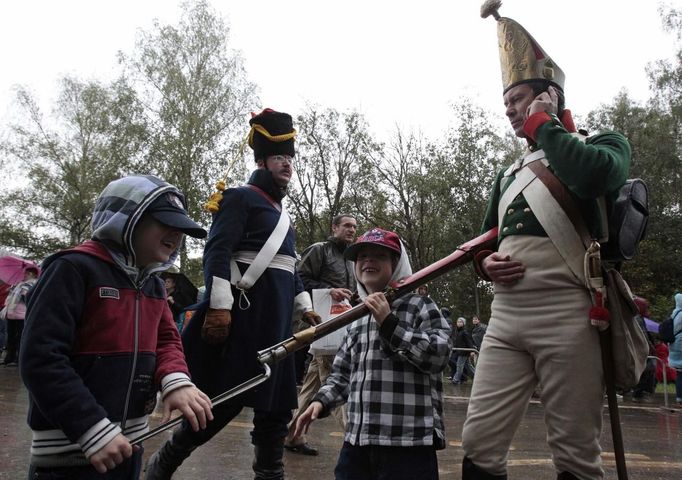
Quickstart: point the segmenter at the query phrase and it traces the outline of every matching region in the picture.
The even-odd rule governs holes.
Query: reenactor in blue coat
[[[312,303],[295,269],[295,234],[282,203],[293,172],[295,131],[289,114],[266,109],[250,120],[249,144],[253,150],[257,167],[245,186],[226,189],[214,206],[213,220],[203,258],[206,292],[203,306],[191,321],[183,335],[183,343],[193,381],[212,397],[261,374],[263,370],[257,359],[257,352],[292,336],[292,317],[303,316],[304,321],[315,325],[320,319],[312,310]],[[252,439],[255,451],[254,470],[256,479],[283,479],[283,445],[294,408],[298,407],[293,356],[273,365],[271,379],[258,386],[214,408],[214,419],[204,431],[194,432],[186,421],[149,461],[147,479],[167,479],[196,447],[207,442],[246,407],[254,408]]]

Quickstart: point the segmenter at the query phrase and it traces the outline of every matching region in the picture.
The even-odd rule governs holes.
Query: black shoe
[[[479,467],[474,464],[469,458],[465,456],[462,463],[462,480],[507,480],[507,475],[493,475],[485,471]]]
[[[283,462],[284,438],[280,440],[272,443],[260,444],[255,444],[254,447],[255,458],[253,464],[253,468],[255,476],[254,480],[284,480],[284,466]]]
[[[307,443],[303,443],[296,445],[284,445],[285,449],[293,453],[311,456],[318,456],[318,451],[316,448],[312,447]]]

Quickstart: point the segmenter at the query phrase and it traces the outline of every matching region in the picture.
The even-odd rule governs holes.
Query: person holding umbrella
[[[179,331],[182,332],[185,321],[186,308],[191,305],[197,303],[197,296],[198,290],[184,274],[177,272],[165,272],[159,276],[165,281],[166,295],[166,300],[173,315],[173,318]]]
[[[16,366],[18,363],[18,356],[21,338],[23,330],[26,311],[26,295],[36,282],[39,272],[38,267],[31,263],[23,272],[23,276],[22,280],[11,288],[6,299],[2,314],[7,323],[6,354],[2,365],[9,366]]]
[[[0,308],[0,358],[5,349],[6,343],[6,322],[4,318],[4,313]],[[12,286],[2,281],[0,281],[0,305],[4,305],[10,289]]]

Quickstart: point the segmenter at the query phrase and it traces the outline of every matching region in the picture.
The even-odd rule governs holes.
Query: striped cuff
[[[90,457],[114,439],[117,435],[121,433],[121,428],[105,417],[87,431],[78,439],[78,443],[83,451],[86,458]]]
[[[194,386],[190,379],[186,374],[177,372],[169,374],[163,377],[161,381],[161,389],[162,399],[165,399],[166,395],[175,390],[182,387],[190,386]]]

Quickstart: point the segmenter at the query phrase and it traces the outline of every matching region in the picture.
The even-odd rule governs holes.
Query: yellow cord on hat
[[[221,180],[217,181],[215,185],[216,191],[212,193],[204,205],[204,210],[205,210],[212,214],[217,213],[220,207],[219,204],[223,197],[222,192],[226,189],[228,176],[238,159],[243,157],[245,148],[250,135],[241,142],[237,153],[230,163],[229,163],[224,176]]]
[[[295,137],[297,133],[295,129],[289,133],[277,135],[272,135],[261,125],[257,124],[253,124],[250,131],[248,135],[248,142],[249,146],[253,146],[253,136],[255,131],[256,131],[268,139],[269,141],[278,143],[286,141],[291,139]]]

